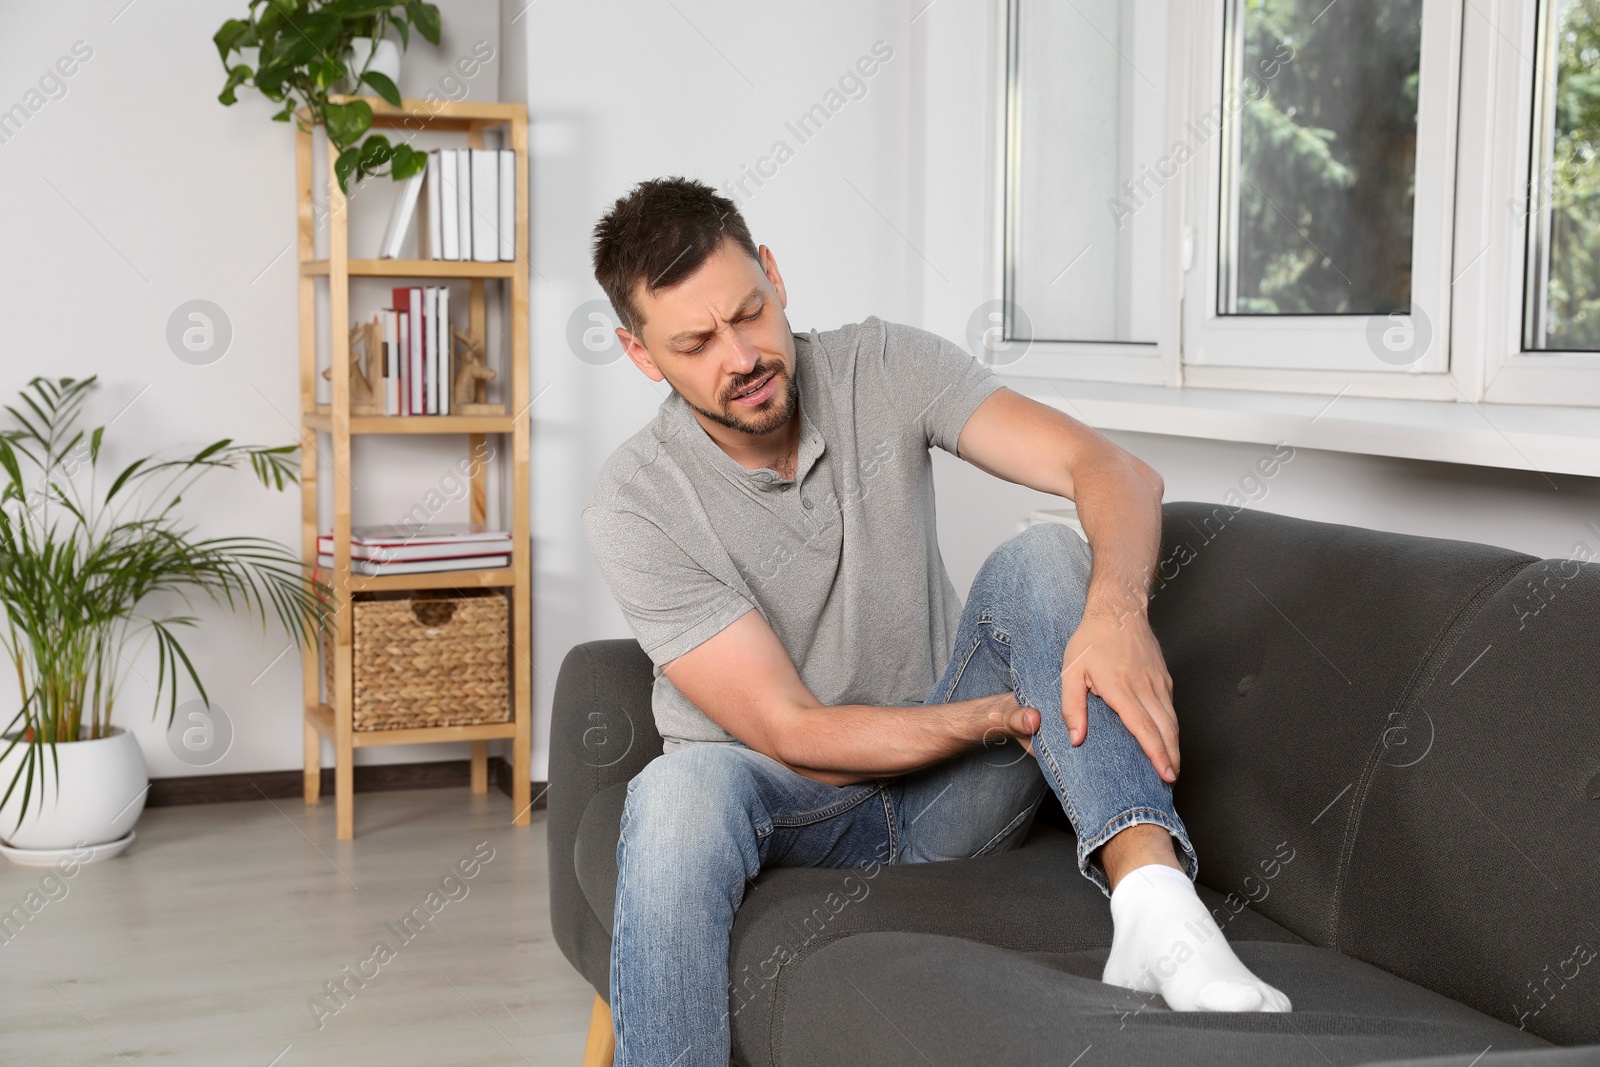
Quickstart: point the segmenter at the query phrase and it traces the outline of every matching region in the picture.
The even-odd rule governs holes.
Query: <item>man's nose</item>
[[[730,331],[726,368],[730,374],[748,374],[759,362],[759,354],[755,348],[745,343],[737,331]]]

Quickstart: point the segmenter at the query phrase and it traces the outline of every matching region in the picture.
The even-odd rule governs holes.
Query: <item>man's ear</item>
[[[766,276],[778,294],[781,307],[786,308],[787,302],[786,289],[772,252],[768,246],[761,244],[758,248],[758,259]]]
[[[627,355],[640,371],[653,381],[663,381],[665,376],[656,365],[647,348],[624,327],[616,327],[616,333]]]

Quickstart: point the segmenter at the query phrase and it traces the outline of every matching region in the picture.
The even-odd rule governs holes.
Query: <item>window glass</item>
[[[1160,317],[1163,212],[1161,191],[1182,170],[1165,145],[1166,45],[1166,0],[1014,0],[1011,6],[1010,81],[1008,104],[1006,295],[1011,304],[1007,335],[1016,338],[1018,323],[1030,323],[1033,340],[1155,343]]]
[[[1411,304],[1414,197],[1422,0],[1229,0],[1225,40],[1218,313],[1228,315],[1366,315],[1409,310]]]
[[[1541,46],[1536,81],[1532,180],[1529,184],[1528,296],[1525,308],[1525,348],[1600,352],[1600,0],[1545,0],[1541,14]]]

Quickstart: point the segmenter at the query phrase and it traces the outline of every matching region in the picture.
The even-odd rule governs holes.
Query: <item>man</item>
[[[606,460],[584,512],[586,531],[609,588],[655,668],[653,709],[666,751],[630,782],[621,823],[610,993],[620,1066],[727,1064],[729,932],[746,883],[766,865],[850,866],[875,858],[900,863],[978,856],[1020,844],[1048,787],[1056,791],[1078,834],[1078,868],[1109,896],[1115,931],[1103,981],[1161,995],[1174,1010],[1289,1011],[1289,999],[1240,964],[1191,886],[1198,862],[1170,798],[1180,762],[1170,680],[1144,608],[1159,546],[1162,483],[1155,471],[1084,424],[1009,390],[987,369],[935,334],[873,318],[826,333],[790,331],[785,285],[770,248],[756,247],[734,204],[699,182],[676,178],[641,183],[595,226],[594,271],[622,322],[617,337],[645,376],[672,386],[655,419]],[[937,550],[929,446],[936,445],[1001,478],[1076,501],[1090,545],[1060,524],[1039,524],[1006,541],[983,564],[963,610]],[[993,745],[1015,739],[1028,753],[1000,759]]]

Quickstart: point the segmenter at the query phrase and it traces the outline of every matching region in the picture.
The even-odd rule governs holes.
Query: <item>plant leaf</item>
[[[344,149],[358,141],[371,126],[372,114],[370,106],[364,101],[358,99],[343,103],[326,103],[323,108],[323,121],[329,137],[337,147]]]
[[[359,147],[350,147],[342,150],[335,164],[335,172],[341,191],[348,195],[348,180],[351,174],[355,172],[360,164],[361,152]]]
[[[394,83],[388,76],[376,71],[368,70],[361,76],[361,81],[373,87],[386,102],[397,108],[402,107],[402,99],[398,90]]]
[[[391,175],[394,180],[404,180],[422,172],[426,165],[426,154],[403,144],[396,146],[391,166]]]
[[[362,143],[360,155],[361,173],[375,172],[388,163],[394,151],[386,136],[379,134],[372,134]]]
[[[232,106],[237,100],[235,89],[239,86],[248,82],[252,74],[251,68],[241,64],[229,69],[227,82],[218,97],[219,102],[226,106]]]
[[[435,45],[440,43],[441,22],[437,5],[419,0],[405,0],[406,13],[426,40]]]
[[[191,462],[196,463],[200,463],[226,448],[231,443],[231,439],[222,439],[215,442],[203,449],[194,456]]]
[[[111,500],[130,478],[144,466],[147,458],[141,458],[136,460],[123,470],[114,481],[105,498],[108,504]]]
[[[228,19],[212,37],[225,67],[229,52],[252,45],[254,41],[254,31],[249,22],[239,19]]]

